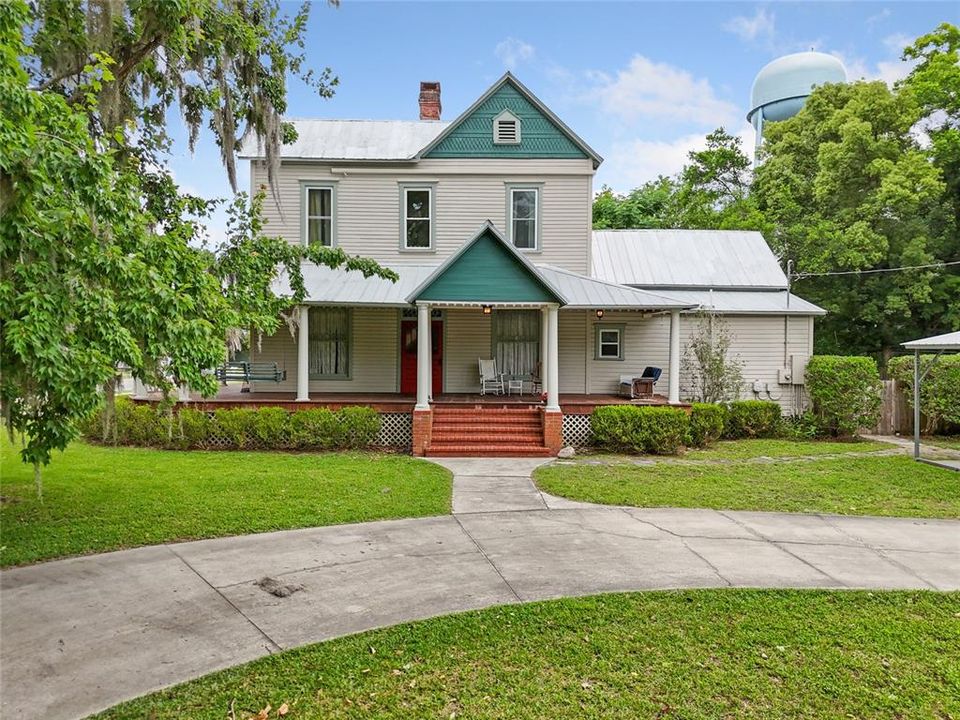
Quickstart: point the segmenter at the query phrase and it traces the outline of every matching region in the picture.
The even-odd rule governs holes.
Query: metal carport
[[[944,352],[955,352],[960,351],[960,331],[953,332],[902,343],[903,347],[914,352],[914,385],[913,389],[914,429],[914,459],[930,462],[920,458],[920,389],[922,380]],[[937,352],[933,359],[921,373],[920,352]],[[932,464],[960,471],[960,465],[949,463],[933,462]]]

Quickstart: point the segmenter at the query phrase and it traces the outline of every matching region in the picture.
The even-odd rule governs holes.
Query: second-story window
[[[402,238],[403,249],[427,250],[432,248],[433,226],[433,216],[432,187],[403,187],[402,192],[403,215]]]
[[[306,187],[305,225],[308,245],[320,245],[330,247],[334,245],[333,238],[333,187]]]
[[[514,187],[509,190],[510,230],[512,243],[519,249],[532,250],[539,249],[538,229],[539,225],[539,188],[522,188]]]

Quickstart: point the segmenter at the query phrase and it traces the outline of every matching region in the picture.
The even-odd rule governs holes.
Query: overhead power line
[[[955,266],[960,265],[960,260],[956,261],[941,262],[923,265],[861,270],[843,271],[812,273],[813,272],[794,273],[790,275],[794,279],[802,279],[810,277],[843,276],[852,275],[861,275],[876,274],[912,270],[935,269],[941,269],[950,266]]]

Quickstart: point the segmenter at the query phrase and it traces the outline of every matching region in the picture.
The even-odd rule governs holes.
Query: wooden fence
[[[880,420],[878,424],[871,432],[878,435],[909,434],[913,433],[913,413],[906,393],[913,391],[909,387],[895,380],[882,380],[882,399]],[[920,426],[923,427],[923,419]]]

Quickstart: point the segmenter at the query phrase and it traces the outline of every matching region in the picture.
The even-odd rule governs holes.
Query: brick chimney
[[[419,104],[419,114],[420,120],[440,120],[441,114],[441,101],[440,96],[441,90],[439,82],[433,82],[425,81],[420,83]]]

